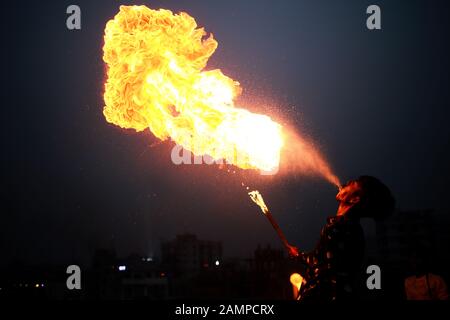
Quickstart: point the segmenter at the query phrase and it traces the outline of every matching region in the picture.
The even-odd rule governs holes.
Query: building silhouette
[[[212,270],[219,267],[222,261],[222,242],[214,241],[199,240],[196,235],[190,234],[177,235],[174,240],[161,243],[161,251],[162,263],[169,273],[175,277],[190,278],[198,275],[201,271]]]
[[[412,274],[413,270],[411,263],[412,256],[417,255],[427,261],[429,271],[439,274],[444,277],[447,284],[449,280],[450,260],[447,253],[450,251],[450,236],[449,232],[450,226],[448,215],[441,215],[432,210],[420,210],[400,211],[396,211],[393,216],[376,224],[376,238],[378,253],[376,260],[377,264],[380,264],[383,272],[382,284],[385,299],[400,299],[404,298],[404,279]]]

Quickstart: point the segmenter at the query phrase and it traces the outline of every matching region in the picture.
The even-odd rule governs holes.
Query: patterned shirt
[[[301,253],[296,259],[303,267],[303,271],[302,275],[306,281],[301,288],[298,299],[303,301],[308,300],[315,300],[326,301],[350,299],[354,297],[355,293],[355,277],[359,273],[362,266],[365,244],[363,231],[357,213],[350,210],[345,215],[339,216],[334,216],[327,218],[327,224],[322,228],[320,239],[315,249],[309,253]]]

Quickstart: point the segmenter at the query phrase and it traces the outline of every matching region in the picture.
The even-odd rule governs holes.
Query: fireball
[[[105,104],[103,113],[107,121],[120,127],[140,131],[149,128],[154,135],[161,140],[171,140],[197,156],[208,155],[217,160],[223,159],[232,164],[243,169],[259,169],[265,171],[277,170],[280,160],[280,152],[283,145],[282,127],[268,116],[252,113],[245,109],[235,106],[234,101],[241,91],[239,83],[223,74],[219,69],[205,70],[207,62],[216,49],[218,44],[213,35],[198,27],[194,18],[183,12],[176,14],[164,9],[153,10],[145,6],[121,6],[118,14],[106,24],[103,51],[103,59],[107,66],[107,76],[104,95]]]

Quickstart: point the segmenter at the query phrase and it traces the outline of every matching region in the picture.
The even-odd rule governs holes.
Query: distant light
[[[41,287],[44,287],[44,284],[42,282]]]
[[[149,257],[145,260],[148,262],[154,261],[153,260],[153,258],[151,257]]]
[[[165,277],[165,273],[163,272],[161,272],[160,275],[161,277]]]
[[[118,270],[121,271],[125,271],[126,270],[126,266],[124,265],[122,265],[118,267]]]
[[[38,288],[39,286],[38,282],[36,285],[35,283],[35,287]]]
[[[216,266],[219,266],[220,264],[219,260],[216,260],[215,263]]]

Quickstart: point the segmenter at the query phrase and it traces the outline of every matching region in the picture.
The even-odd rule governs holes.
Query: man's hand
[[[287,248],[288,250],[288,254],[290,258],[295,258],[299,256],[299,251],[297,247],[290,245],[289,244]]]

